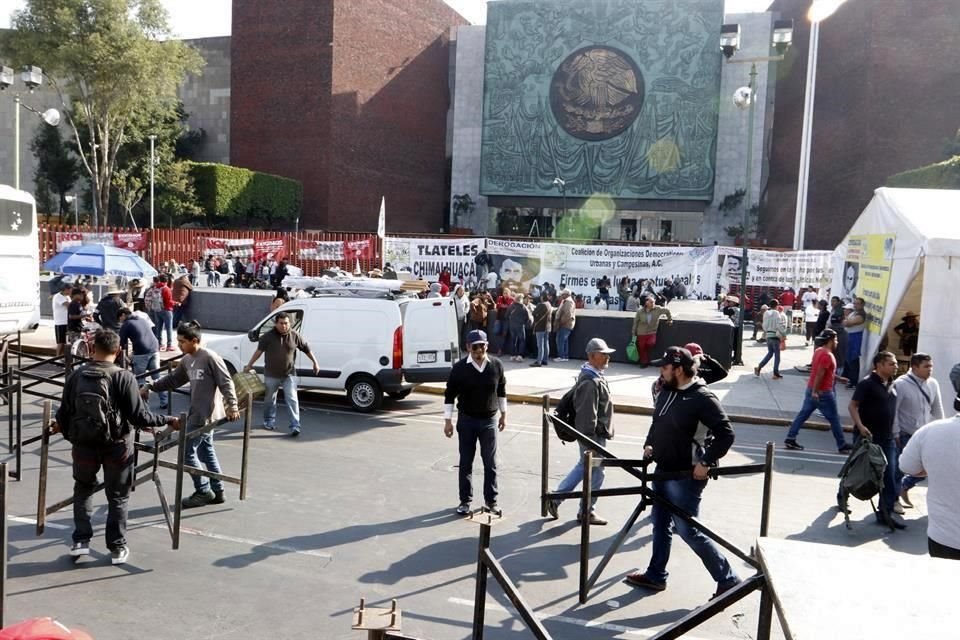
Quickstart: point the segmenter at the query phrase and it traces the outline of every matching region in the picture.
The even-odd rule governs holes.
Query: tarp
[[[834,274],[832,290],[836,294],[845,290],[845,266],[849,267],[848,250],[852,239],[866,237],[893,236],[893,242],[889,244],[889,281],[882,310],[877,313],[880,332],[867,332],[861,360],[861,371],[866,373],[883,335],[890,333],[889,347],[896,352],[897,342],[892,330],[907,311],[920,312],[919,351],[931,354],[934,360],[935,376],[945,386],[949,369],[960,360],[960,331],[957,326],[960,315],[960,190],[896,189],[880,187],[834,253]],[[948,399],[952,393],[944,388],[944,396]]]

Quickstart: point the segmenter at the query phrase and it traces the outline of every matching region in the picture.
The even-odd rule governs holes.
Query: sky
[[[221,36],[230,34],[231,22],[231,0],[162,0],[170,15],[172,28],[176,37],[191,38]],[[486,11],[486,0],[443,0],[475,25],[485,23]],[[763,11],[770,5],[772,0],[726,0],[726,8],[728,13],[755,11]],[[0,0],[0,28],[9,27],[11,13],[24,5],[24,0]]]

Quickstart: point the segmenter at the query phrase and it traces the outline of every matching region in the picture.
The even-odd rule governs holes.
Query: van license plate
[[[417,354],[417,364],[432,363],[437,363],[437,352],[421,352]]]

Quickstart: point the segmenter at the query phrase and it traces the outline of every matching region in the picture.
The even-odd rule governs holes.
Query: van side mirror
[[[248,339],[252,342],[259,342],[259,338],[258,331],[257,329],[254,329],[247,333]]]

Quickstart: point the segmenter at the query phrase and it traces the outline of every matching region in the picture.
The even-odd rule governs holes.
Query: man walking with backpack
[[[592,439],[604,448],[608,440],[613,438],[614,432],[612,424],[613,406],[607,381],[603,373],[609,365],[610,355],[616,351],[609,347],[603,339],[593,338],[587,344],[587,362],[582,367],[573,391],[574,420],[571,426]],[[579,443],[579,456],[577,462],[557,488],[555,492],[562,493],[573,491],[583,479],[583,454],[587,450],[583,445]],[[595,491],[601,489],[604,478],[604,471],[602,465],[593,469],[591,477],[591,490]],[[596,498],[593,498],[589,519],[591,525],[605,525],[609,522],[595,513]],[[558,510],[561,500],[552,500],[547,503],[548,514],[555,520],[559,518]],[[577,516],[578,521],[582,521],[583,513]]]
[[[887,462],[884,473],[883,486],[880,496],[879,509],[876,515],[878,523],[898,529],[906,529],[906,524],[893,513],[894,505],[899,494],[896,472],[897,468],[897,450],[893,435],[893,427],[896,408],[896,396],[891,387],[891,381],[897,370],[896,356],[890,352],[879,352],[873,359],[873,372],[857,383],[849,408],[855,429],[855,440],[860,437],[869,438],[882,449]]]
[[[133,374],[114,365],[120,346],[119,336],[112,330],[100,328],[95,335],[93,361],[75,370],[66,380],[52,431],[61,433],[72,445],[74,488],[74,517],[75,527],[70,555],[74,557],[89,555],[93,532],[91,521],[93,510],[92,499],[97,483],[97,472],[103,466],[105,491],[108,501],[108,511],[105,534],[113,565],[125,564],[129,557],[126,536],[127,507],[134,463],[133,429],[169,425],[176,429],[181,428],[176,417],[150,413],[137,391],[137,383]]]
[[[706,486],[709,472],[727,452],[734,442],[734,433],[728,419],[717,398],[696,375],[696,364],[693,355],[685,348],[670,346],[662,358],[651,363],[659,368],[664,384],[655,404],[653,421],[644,446],[644,456],[656,462],[656,472],[680,472],[691,475],[681,478],[653,482],[652,491],[694,517],[698,516],[702,492]],[[651,515],[653,527],[652,556],[646,571],[629,574],[625,580],[631,585],[657,591],[666,590],[668,574],[667,567],[670,556],[674,529],[699,557],[717,584],[715,598],[733,587],[740,581],[728,561],[707,536],[658,502],[654,502]],[[699,423],[704,424],[713,436],[708,442],[699,443],[694,440]]]

